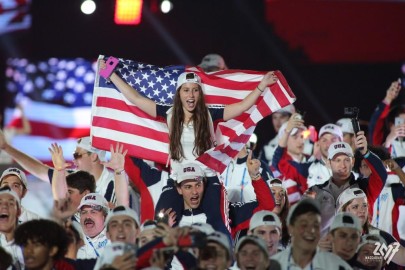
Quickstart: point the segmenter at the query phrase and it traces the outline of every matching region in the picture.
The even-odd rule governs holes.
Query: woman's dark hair
[[[212,147],[210,127],[209,114],[205,101],[205,97],[200,85],[198,85],[200,95],[191,119],[194,128],[195,138],[193,152],[196,156],[199,156]],[[170,125],[170,154],[171,158],[178,161],[184,157],[184,151],[181,142],[181,138],[183,130],[184,118],[184,112],[180,97],[181,86],[176,92],[174,100],[173,109]]]
[[[279,215],[279,217],[282,223],[282,229],[281,240],[281,244],[284,246],[282,247],[287,247],[290,241],[290,235],[288,231],[288,227],[286,221],[290,207],[288,196],[287,192],[285,192],[285,204],[282,210]]]
[[[69,240],[66,232],[64,228],[58,224],[50,220],[42,219],[37,220],[33,220],[25,222],[18,226],[15,232],[14,236],[16,244],[24,247],[28,242],[28,240],[35,241],[47,246],[50,248],[53,247],[57,247],[58,250],[53,259],[56,260],[63,258],[67,251]]]

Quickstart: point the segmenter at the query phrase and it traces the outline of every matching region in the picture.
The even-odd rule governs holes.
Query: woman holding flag
[[[154,101],[142,95],[115,73],[112,68],[110,73],[102,72],[110,68],[104,60],[100,60],[100,75],[113,83],[126,98],[140,109],[152,117],[160,117],[165,118],[169,128],[169,152],[171,161],[172,173],[171,178],[176,179],[175,171],[179,163],[187,162],[191,162],[216,144],[215,139],[213,123],[217,121],[227,121],[240,115],[254,105],[261,94],[271,85],[275,83],[278,79],[274,72],[269,72],[263,76],[261,81],[256,88],[252,91],[241,101],[233,104],[227,105],[223,108],[209,108],[206,106],[202,83],[200,78],[195,72],[184,72],[178,77],[173,106],[166,106],[155,103]],[[200,163],[207,176],[213,176],[217,174]]]

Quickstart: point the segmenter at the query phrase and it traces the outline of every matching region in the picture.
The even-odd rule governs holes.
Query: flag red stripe
[[[30,120],[29,122],[31,127],[31,131],[30,135],[35,136],[39,136],[48,137],[56,140],[61,139],[74,138],[78,138],[82,137],[89,136],[90,132],[90,127],[85,128],[81,128],[77,127],[73,128],[61,127],[56,125],[43,122],[34,121]],[[7,125],[9,126],[22,127],[21,118],[15,118]]]
[[[129,105],[122,100],[118,100],[113,98],[103,97],[98,97],[96,102],[97,106],[97,107],[101,107],[119,110],[119,111],[123,111],[132,113],[137,116],[146,119],[153,120],[157,120],[157,119],[151,116],[138,108],[138,107]]]
[[[167,154],[157,151],[155,151],[146,147],[141,147],[137,145],[131,144],[129,144],[121,142],[121,144],[125,147],[122,149],[127,149],[129,153],[130,152],[133,153],[138,153],[138,154],[143,156],[145,159],[150,160],[155,160],[160,163],[165,164],[167,161]],[[92,139],[92,144],[96,147],[99,145],[108,145],[108,146],[117,144],[115,143],[117,142],[113,139],[107,139],[93,136]]]
[[[160,132],[154,129],[148,128],[147,127],[134,124],[126,122],[119,121],[117,120],[94,116],[93,118],[92,125],[95,127],[107,128],[108,129],[126,133],[133,135],[141,136],[142,137],[153,138],[164,143],[169,143],[169,138],[167,132]]]

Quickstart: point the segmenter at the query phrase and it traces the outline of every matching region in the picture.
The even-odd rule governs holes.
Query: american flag
[[[51,143],[56,142],[62,145],[66,159],[71,161],[73,152],[76,146],[76,138],[90,135],[91,106],[95,74],[95,63],[81,58],[73,59],[62,59],[52,58],[47,60],[34,62],[21,58],[13,58],[7,60],[6,77],[6,88],[12,100],[23,105],[25,113],[32,127],[32,132],[28,135],[15,136],[11,142],[16,148],[45,162],[52,161],[48,149]],[[18,110],[8,108],[5,114],[6,126],[18,126],[21,119]]]
[[[29,9],[31,2],[30,0],[0,0],[0,35],[19,30],[27,29],[31,27],[31,17]]]
[[[130,102],[115,88],[114,84],[108,82],[96,74],[96,78],[93,97],[91,134],[93,146],[107,150],[117,141],[123,143],[129,154],[133,156],[165,164],[168,158],[169,141],[167,124],[163,121],[149,116]],[[162,104],[171,105],[175,94],[177,78],[183,71],[192,71],[199,75],[202,81],[206,100],[208,106],[222,106],[238,102],[248,95],[258,84],[265,73],[261,72],[244,70],[228,70],[207,74],[197,67],[179,66],[160,67],[120,58],[120,62],[116,70],[117,74],[140,93],[158,103]],[[281,80],[262,95],[251,109],[237,118],[218,125],[216,134],[219,144],[216,148],[206,152],[199,160],[208,166],[221,172],[247,141],[252,133],[257,122],[274,111],[295,101],[295,97],[280,71],[276,73]]]

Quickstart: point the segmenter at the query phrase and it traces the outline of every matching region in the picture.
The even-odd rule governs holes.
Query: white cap
[[[26,189],[28,188],[28,184],[27,179],[25,173],[21,170],[17,168],[9,168],[4,171],[3,172],[0,179],[0,184],[4,178],[9,175],[14,175],[18,177],[19,178]]]
[[[207,242],[215,242],[223,246],[228,253],[229,257],[231,257],[231,246],[229,238],[223,233],[218,231],[215,231],[207,236]]]
[[[152,220],[146,220],[140,227],[140,231],[142,232],[148,230],[154,229],[158,226],[157,225],[156,221]]]
[[[348,188],[343,191],[338,197],[336,203],[337,207],[337,212],[341,212],[342,210],[343,205],[356,198],[362,198],[366,197],[366,195],[362,189],[353,187],[355,188]]]
[[[256,144],[258,139],[256,134],[254,133],[253,132],[249,139],[249,142],[255,144]]]
[[[322,126],[319,132],[318,138],[321,138],[321,136],[327,133],[334,135],[340,139],[341,142],[343,139],[343,134],[341,128],[337,125],[331,123],[325,124],[327,125]]]
[[[341,129],[343,133],[347,133],[354,134],[353,126],[350,118],[341,118],[343,119],[339,119],[336,123]]]
[[[280,187],[285,189],[285,187],[283,187],[283,183],[282,180],[278,179],[279,178],[275,178],[267,181],[270,188],[273,187]]]
[[[261,249],[264,254],[266,258],[269,257],[268,248],[267,250],[267,245],[263,239],[253,235],[249,235],[242,237],[237,243],[235,249],[235,253],[238,253],[243,246],[248,243],[251,243],[257,246]]]
[[[126,206],[121,206],[123,205],[115,207],[112,211],[110,211],[105,221],[105,226],[107,227],[108,224],[113,217],[120,216],[127,216],[133,219],[136,223],[139,228],[140,224],[139,219],[137,212],[130,208]]]
[[[82,148],[83,149],[89,152],[93,153],[97,153],[100,160],[101,161],[106,161],[106,151],[102,150],[96,148],[91,145],[91,141],[90,136],[86,136],[88,137],[83,137],[79,139],[78,139],[76,147]]]
[[[284,107],[279,109],[280,110],[274,111],[277,113],[285,114],[289,114],[291,115],[295,113],[296,111],[295,106],[292,104],[290,104]]]
[[[78,209],[80,209],[84,206],[101,206],[107,210],[109,209],[107,200],[101,195],[97,193],[89,193],[82,198],[79,206]]]
[[[191,223],[191,228],[195,229],[206,234],[207,235],[209,235],[215,232],[215,231],[212,226],[208,223],[193,223],[192,225]]]
[[[176,180],[178,184],[185,180],[195,180],[199,181],[203,180],[204,176],[205,176],[203,171],[199,165],[195,163],[188,163],[184,164],[180,164],[180,165],[177,172],[177,180]]]
[[[1,188],[0,189],[0,196],[4,194],[8,194],[13,196],[16,200],[18,204],[19,208],[21,204],[20,199],[17,193],[10,188],[11,187],[5,186]]]
[[[176,87],[177,91],[184,83],[195,83],[201,86],[201,88],[203,88],[200,77],[197,74],[193,72],[184,72],[178,77],[177,81],[177,85]]]
[[[224,60],[222,56],[218,54],[209,54],[205,56],[204,56],[201,63],[200,62],[199,66],[204,69],[217,68],[220,70],[228,69],[227,68],[227,67]]]
[[[339,228],[352,228],[358,230],[361,234],[362,230],[362,226],[360,221],[358,217],[351,213],[347,212],[343,212],[336,214],[334,218],[330,227],[330,231],[332,231]]]
[[[336,142],[332,144],[331,144],[329,148],[328,149],[328,159],[332,159],[338,154],[344,154],[350,157],[353,157],[353,151],[349,144],[348,144],[344,142]]]
[[[383,244],[387,244],[384,238],[378,234],[366,234],[361,237],[361,241],[357,248],[357,253],[364,245],[369,244],[371,244],[375,246],[376,243]]]
[[[249,226],[249,230],[252,230],[260,226],[266,225],[271,226],[275,226],[279,228],[281,231],[282,225],[282,224],[278,216],[272,212],[266,210],[262,210],[257,212],[251,217]]]
[[[287,126],[288,122],[284,122],[286,123],[283,123],[279,130],[278,134],[280,138],[283,135]],[[298,128],[293,128],[290,133],[290,135],[295,135],[297,133],[298,129]],[[299,129],[306,130],[307,128],[305,126],[301,126]]]

